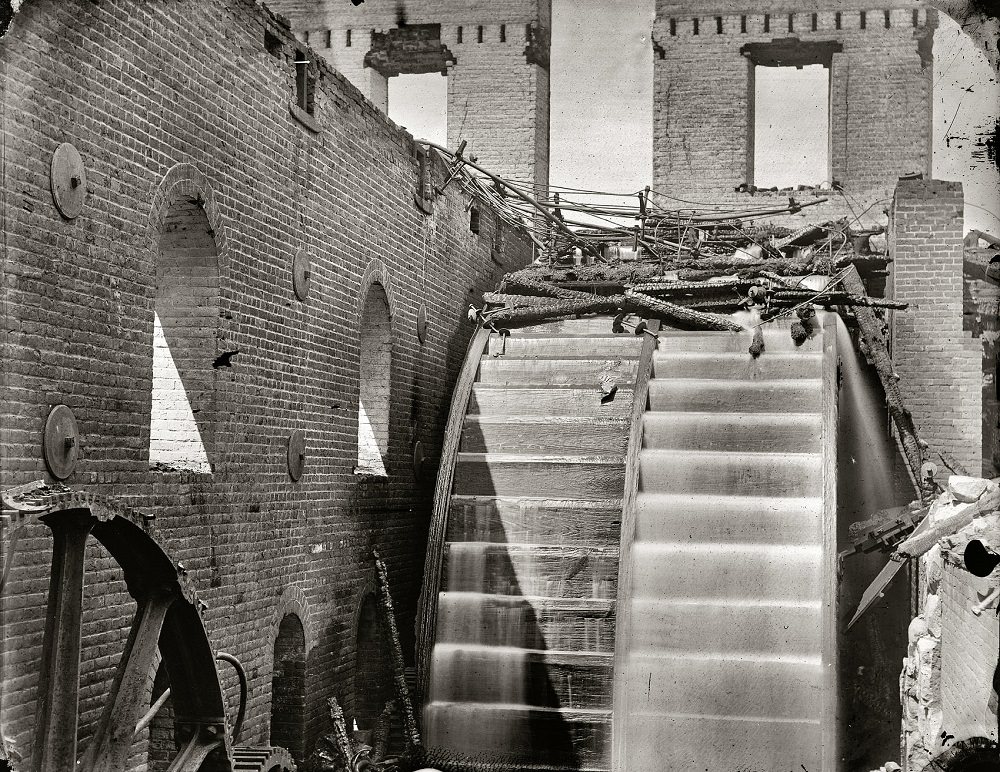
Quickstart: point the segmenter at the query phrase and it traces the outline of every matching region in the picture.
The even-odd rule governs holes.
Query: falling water
[[[506,559],[502,545],[491,545],[480,541],[449,544],[447,566],[448,586],[456,589],[440,595],[437,635],[432,657],[429,701],[424,710],[424,722],[428,748],[445,748],[469,756],[512,752],[530,736],[527,724],[529,716],[521,707],[526,703],[530,675],[528,661],[529,650],[541,648],[539,636],[526,625],[530,609],[525,599],[508,594],[497,595],[486,592],[500,580],[507,592],[517,587],[510,564],[500,565],[495,556],[498,551]]]
[[[850,333],[838,315],[836,320],[837,332],[837,351],[840,362],[842,383],[839,400],[840,420],[838,443],[841,461],[850,466],[838,468],[839,476],[851,478],[850,499],[840,502],[841,514],[871,512],[878,508],[890,505],[894,499],[894,461],[896,450],[887,432],[887,423],[883,392],[862,357],[856,349]]]
[[[842,712],[846,724],[844,748],[849,748],[848,759],[852,767],[869,768],[896,756],[900,715],[898,695],[899,663],[906,653],[906,628],[909,621],[908,585],[904,576],[900,576],[873,608],[842,640],[841,680]],[[838,451],[838,513],[841,549],[850,545],[849,524],[871,517],[877,510],[905,504],[915,497],[890,432],[883,390],[874,372],[857,350],[843,322],[837,318],[837,348],[842,374]],[[840,592],[841,615],[852,616],[865,588],[886,563],[886,554],[877,551],[869,554],[857,554],[844,558]]]

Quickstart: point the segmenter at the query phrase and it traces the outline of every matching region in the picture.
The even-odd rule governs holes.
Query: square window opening
[[[265,49],[271,56],[280,57],[282,53],[282,41],[280,37],[268,30],[265,30],[264,35],[264,45]]]
[[[815,186],[829,181],[829,70],[821,64],[801,66],[756,66],[754,74],[754,133],[752,183],[760,188],[783,188],[805,185]]]
[[[315,105],[315,91],[316,79],[310,70],[310,61],[305,50],[299,49],[296,54],[295,66],[296,70],[296,105],[309,115],[314,115]]]
[[[447,145],[447,118],[448,78],[437,72],[418,74],[406,74],[388,78],[388,116],[398,124],[406,128],[414,137],[426,139],[441,145]]]

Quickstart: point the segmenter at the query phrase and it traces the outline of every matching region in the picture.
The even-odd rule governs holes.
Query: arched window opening
[[[270,744],[286,748],[298,762],[304,759],[305,753],[305,704],[306,682],[306,657],[304,629],[298,615],[288,613],[281,620],[274,646],[274,659],[272,679],[270,735]]]
[[[387,701],[393,698],[392,665],[386,644],[386,639],[379,602],[375,593],[367,593],[359,606],[356,642],[354,718],[360,730],[369,730],[373,728]]]
[[[160,233],[156,269],[156,294],[154,310],[152,406],[150,425],[150,465],[210,473],[214,404],[216,332],[219,315],[219,274],[216,242],[200,197],[178,196],[171,202]]]
[[[392,334],[391,330],[390,309],[386,292],[380,284],[374,282],[367,292],[363,308],[359,338],[360,352],[360,383],[358,417],[358,460],[355,473],[387,477],[385,462],[388,448],[391,383]]]

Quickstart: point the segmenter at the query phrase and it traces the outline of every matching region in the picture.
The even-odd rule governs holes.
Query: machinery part
[[[37,693],[36,727],[30,772],[118,772],[127,765],[137,724],[152,718],[149,711],[140,720],[148,676],[157,651],[170,680],[175,736],[182,747],[168,769],[172,772],[233,772],[247,770],[266,772],[294,772],[290,755],[282,749],[233,748],[227,728],[225,701],[213,651],[201,615],[202,605],[181,564],[176,565],[140,523],[149,518],[112,500],[62,487],[33,487],[28,503],[49,508],[37,518],[52,530],[53,550],[46,620]],[[92,535],[121,567],[128,592],[137,602],[137,611],[104,708],[89,746],[77,762],[77,745],[85,550]],[[241,682],[241,707],[234,726],[237,733],[241,727],[245,705],[245,674],[233,656],[219,656],[235,667]],[[255,758],[262,763],[247,766]]]
[[[236,657],[226,652],[218,652],[216,655],[216,660],[225,662],[231,665],[235,671],[239,682],[240,696],[239,706],[236,719],[233,724],[231,735],[231,739],[234,743],[239,739],[244,721],[248,695],[248,681],[245,669]]]
[[[924,768],[925,772],[1000,772],[1000,751],[996,742],[984,737],[975,737],[957,742],[932,760]]]
[[[71,143],[62,143],[56,149],[52,156],[50,168],[50,185],[54,204],[63,217],[72,220],[80,214],[86,195],[86,171],[80,154]]]
[[[293,289],[298,300],[303,301],[307,298],[309,293],[312,273],[311,268],[311,261],[309,253],[304,249],[300,249],[296,253],[293,259]]]
[[[163,707],[170,696],[171,692],[170,688],[166,688],[160,695],[147,712],[137,723],[134,732],[133,737],[137,736],[140,732],[148,726]]]
[[[283,748],[277,747],[262,747],[240,746],[233,750],[233,772],[295,772],[296,766],[289,752]]]
[[[425,454],[421,440],[417,440],[413,446],[413,470],[415,479],[419,479],[422,477],[425,460]]]
[[[289,436],[287,450],[287,466],[290,477],[294,481],[298,481],[303,474],[306,456],[305,445],[305,438],[302,430],[296,429]]]
[[[79,453],[80,434],[74,414],[70,408],[63,404],[52,407],[46,419],[43,436],[43,453],[46,464],[52,476],[59,480],[67,479],[74,471]]]
[[[90,509],[69,504],[69,508],[52,510],[38,518],[53,531],[53,557],[38,691],[37,732],[32,760],[34,772],[61,772],[70,768],[86,772],[116,772],[124,767],[131,751],[134,729],[139,719],[148,675],[158,648],[172,686],[176,737],[186,745],[171,766],[171,772],[194,772],[215,751],[219,751],[217,768],[226,770],[232,753],[226,730],[225,705],[213,655],[194,592],[182,568],[176,567],[155,540],[139,526],[122,515],[100,520]],[[137,603],[137,611],[107,701],[89,747],[77,766],[77,736],[85,551],[90,535],[100,542],[122,569],[128,591]]]
[[[422,302],[418,308],[416,324],[416,330],[419,343],[421,344],[425,343],[428,325],[427,309],[425,303]]]

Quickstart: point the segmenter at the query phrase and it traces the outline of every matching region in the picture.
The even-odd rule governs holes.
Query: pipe
[[[136,725],[133,737],[134,737],[147,727],[162,708],[171,694],[171,690],[168,686],[143,717],[139,721]]]
[[[232,731],[231,739],[233,743],[237,742],[241,732],[245,716],[248,693],[248,683],[245,670],[237,658],[234,656],[225,652],[218,652],[216,655],[216,660],[227,662],[233,667],[236,672],[239,681],[240,695],[239,707]]]

